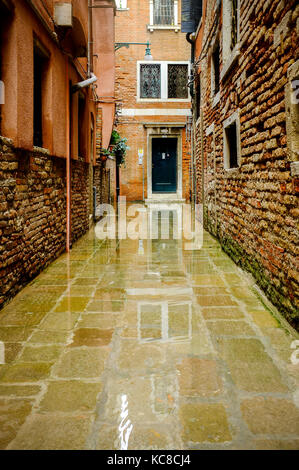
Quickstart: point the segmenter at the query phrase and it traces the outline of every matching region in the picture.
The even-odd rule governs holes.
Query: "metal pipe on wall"
[[[93,9],[92,0],[88,0],[88,54],[87,52],[88,60],[88,77],[90,77],[90,75],[93,71],[93,13],[92,15]]]
[[[66,119],[66,251],[70,253],[71,229],[71,166],[70,157],[71,159],[70,150],[70,99],[71,99],[70,95],[69,76],[69,70],[68,57],[66,57]]]

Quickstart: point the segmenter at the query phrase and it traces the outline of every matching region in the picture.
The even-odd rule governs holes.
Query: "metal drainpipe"
[[[92,9],[93,5],[92,4],[92,0],[88,0],[88,54],[87,52],[88,58],[88,79],[93,71],[93,18]]]
[[[66,57],[66,184],[67,188],[66,201],[66,250],[69,254],[70,250],[71,228],[71,182],[70,149],[70,101],[71,97],[70,97],[69,74],[69,70],[68,57]]]
[[[27,3],[38,17],[47,31],[53,41],[59,46],[59,41],[58,41],[56,33],[51,29],[45,19],[41,14],[36,6],[32,1],[33,0],[26,0]]]
[[[201,182],[202,186],[201,191],[201,195],[203,211],[203,221],[204,221],[205,201],[205,190],[204,183],[205,185],[204,165],[204,141],[203,143],[204,135],[203,130],[204,126],[203,115],[203,107],[201,107],[200,114],[200,125],[201,145]],[[207,215],[207,223],[208,221],[208,213]]]
[[[87,52],[88,62],[87,66],[88,78],[91,77],[93,70],[93,17],[92,0],[88,0],[88,50]],[[92,180],[92,185],[90,184],[90,188],[94,187],[93,186],[93,169],[94,161],[91,160],[91,155],[95,156],[94,155],[94,149],[90,148],[89,163],[89,176]],[[96,137],[97,108],[97,102],[96,105],[96,113],[94,125],[95,128],[94,131]],[[89,139],[90,145],[94,145],[93,139]],[[90,193],[90,198],[93,196],[94,201],[94,195]],[[94,222],[95,220],[95,212],[94,214]],[[94,212],[95,210],[95,204],[94,206]],[[87,91],[90,93],[90,90]]]
[[[191,203],[192,205],[196,204],[196,163],[194,160],[195,153],[194,150],[194,119],[192,119],[191,140],[191,161],[192,163],[191,165],[192,191]],[[191,45],[191,66],[193,66],[195,59],[195,39],[191,39],[191,36],[195,33],[189,33],[186,35],[186,39]],[[190,93],[193,98],[194,95],[194,87],[193,83],[190,87]]]

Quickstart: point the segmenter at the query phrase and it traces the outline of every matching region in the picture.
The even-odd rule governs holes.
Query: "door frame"
[[[175,171],[175,192],[174,190],[170,191],[161,191],[161,192],[153,190],[153,170],[152,173],[152,192],[154,196],[158,194],[164,194],[173,195],[177,193],[178,183],[178,169],[177,171],[178,165],[178,138],[176,137],[171,139],[177,141],[176,142],[176,150]],[[167,138],[157,137],[159,136],[152,137],[151,142],[152,148],[153,146],[153,141],[157,139],[161,140],[165,142],[169,139],[170,139],[172,138],[168,135],[167,134]],[[153,148],[152,150],[151,157],[153,163]]]
[[[171,126],[166,125],[157,127],[149,127],[147,130],[147,198],[157,200],[178,199],[182,199],[182,132],[180,128],[185,125],[180,125],[176,127],[169,125]],[[155,138],[166,138],[177,138],[177,188],[176,192],[170,193],[157,193],[152,191],[152,140]]]

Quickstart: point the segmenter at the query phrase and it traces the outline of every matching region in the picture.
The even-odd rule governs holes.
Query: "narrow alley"
[[[202,468],[202,456],[219,456],[223,467],[223,454],[198,450],[299,450],[299,3],[291,0],[0,0],[0,450],[96,450],[97,466],[123,465],[144,470],[156,464]],[[179,464],[172,459],[174,455],[187,460]],[[225,453],[232,462],[239,453]],[[153,455],[163,459],[153,462]]]
[[[0,367],[0,445],[2,449],[135,449],[295,449],[299,447],[298,373],[292,344],[299,336],[265,306],[242,271],[222,251],[218,242],[205,231],[202,249],[186,251],[182,240],[160,238],[151,240],[98,240],[93,229],[75,244],[70,254],[63,254],[23,290],[3,309],[0,320],[0,337],[4,362]],[[160,218],[162,226],[169,214],[163,210]]]

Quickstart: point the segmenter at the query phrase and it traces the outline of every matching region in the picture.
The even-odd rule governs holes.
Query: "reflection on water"
[[[177,377],[175,373],[171,374],[159,375],[151,375],[151,389],[152,387],[151,400],[153,413],[156,415],[168,415],[174,412],[178,404],[178,388]]]
[[[120,450],[127,450],[128,448],[129,441],[130,435],[133,429],[133,425],[128,417],[129,413],[128,406],[128,402],[127,395],[121,395],[121,411],[120,415],[121,421],[118,428],[119,432],[120,444]]]
[[[138,339],[141,343],[146,342],[158,341],[162,342],[177,341],[187,341],[191,339],[192,333],[192,305],[191,301],[185,302],[176,302],[174,303],[166,301],[142,301],[138,303]]]
[[[297,340],[292,333],[287,334],[253,293],[236,265],[224,254],[216,240],[206,232],[203,247],[196,243],[191,250],[186,247],[189,241],[178,237],[185,213],[175,205],[161,204],[139,209],[153,234],[161,238],[119,238],[99,240],[92,230],[75,244],[69,254],[64,254],[53,263],[0,312],[0,364],[0,394],[3,410],[9,409],[8,415],[1,413],[5,423],[1,430],[0,446],[21,449],[59,448],[138,449],[245,448],[249,444],[254,449],[256,437],[264,439],[264,429],[275,437],[294,440],[299,398],[293,380],[299,358]],[[259,431],[247,433],[250,427]],[[16,429],[17,437],[10,431]]]

